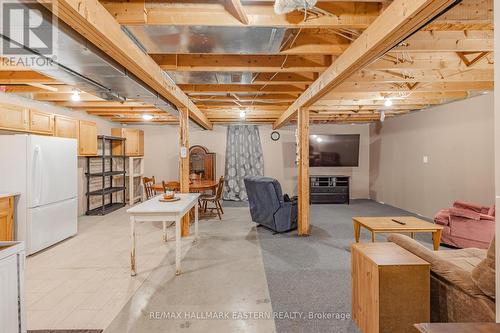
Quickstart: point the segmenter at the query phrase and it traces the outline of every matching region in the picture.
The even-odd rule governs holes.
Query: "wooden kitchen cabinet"
[[[111,131],[112,136],[114,136],[126,138],[125,145],[125,156],[144,156],[144,133],[142,130],[130,128],[113,128]],[[113,155],[120,155],[122,152],[121,142],[116,142],[113,146]]]
[[[90,121],[79,120],[79,127],[78,154],[81,156],[93,156],[97,155],[98,146],[97,139],[97,123]]]
[[[0,241],[12,241],[14,237],[14,196],[8,196],[4,197],[0,197]]]
[[[55,126],[54,135],[58,137],[69,138],[73,138],[77,139],[79,130],[79,120],[75,119],[69,117],[56,115],[55,118]]]
[[[54,131],[54,115],[52,114],[34,110],[30,110],[30,124],[29,131],[34,133],[45,134],[53,135]]]
[[[29,109],[13,105],[0,105],[0,129],[6,130],[23,131],[29,131]]]

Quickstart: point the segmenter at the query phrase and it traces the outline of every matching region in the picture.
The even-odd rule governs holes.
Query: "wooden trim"
[[[299,152],[298,179],[298,236],[308,236],[310,233],[310,209],[309,205],[310,199],[309,168],[309,112],[304,108],[300,108],[298,114],[298,121],[297,126],[298,130]]]
[[[180,132],[179,151],[179,164],[180,186],[180,193],[189,193],[189,142],[188,138],[189,116],[189,110],[186,108],[180,108],[179,111],[179,122],[180,120],[179,128]],[[182,223],[181,230],[182,237],[186,237],[189,235],[190,219],[190,214],[186,214],[182,219]],[[186,147],[186,157],[182,158],[180,152],[182,147]]]

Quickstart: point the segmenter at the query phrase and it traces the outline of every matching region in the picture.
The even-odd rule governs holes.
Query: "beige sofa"
[[[431,322],[490,322],[495,320],[495,250],[494,239],[488,250],[471,248],[456,250],[449,250],[433,251],[407,236],[396,234],[388,236],[388,240],[395,243],[413,253],[431,264]]]

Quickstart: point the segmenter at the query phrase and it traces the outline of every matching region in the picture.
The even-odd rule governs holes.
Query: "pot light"
[[[149,121],[153,119],[153,115],[147,114],[143,114],[142,117],[143,120]]]
[[[386,115],[385,116],[385,111],[381,110],[383,111],[380,111],[380,122],[384,122]]]
[[[74,90],[71,96],[71,100],[76,102],[80,101],[80,91],[76,90]]]
[[[240,111],[240,112],[239,114],[240,118],[244,119],[246,116],[246,112],[244,111]]]
[[[393,103],[391,99],[386,99],[384,103],[384,104],[386,107],[390,107],[394,104]]]
[[[319,144],[321,142],[324,140],[320,137],[317,137],[316,140]]]

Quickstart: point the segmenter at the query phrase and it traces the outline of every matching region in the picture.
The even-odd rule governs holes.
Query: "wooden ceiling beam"
[[[56,84],[59,82],[51,78],[33,71],[0,71],[0,84],[16,84],[14,85],[25,84],[37,83],[48,84]]]
[[[210,121],[204,116],[174,82],[165,76],[161,68],[130,39],[123,31],[120,25],[108,11],[96,0],[37,0],[43,3],[49,1],[54,2],[53,12],[59,19],[70,26],[111,57],[160,95],[170,101],[178,107],[187,107],[193,121],[206,129],[212,129]]]
[[[456,82],[434,83],[427,83],[418,85],[412,89],[403,84],[389,83],[376,83],[364,82],[360,83],[348,82],[340,85],[329,93],[325,94],[324,98],[329,98],[330,94],[334,94],[342,92],[347,92],[351,93],[362,92],[393,93],[424,92],[431,92],[429,93],[439,92],[488,91],[493,90],[494,84],[493,82]]]
[[[297,100],[274,124],[273,128],[278,128],[285,123],[297,112],[298,108],[311,105],[355,73],[383,55],[420,28],[456,1],[453,0],[396,0],[384,10],[374,23],[369,26],[353,43]]]
[[[246,13],[246,19],[239,13],[228,13],[228,1],[203,3],[188,3],[184,2],[178,3],[172,2],[156,1],[154,2],[146,2],[145,6],[146,16],[146,24],[153,25],[210,26],[242,27],[246,26],[265,27],[298,28],[334,27],[341,28],[366,29],[378,16],[381,8],[378,3],[356,2],[337,2],[321,4],[323,9],[336,15],[322,15],[304,20],[304,13],[296,11],[285,15],[276,15],[272,5],[256,3],[251,5],[243,4],[239,7],[240,11]],[[102,3],[113,15],[120,24],[144,24],[141,19],[143,11],[141,7],[134,10],[138,13],[127,11],[127,2],[107,2]]]
[[[202,72],[208,71],[225,72],[246,72],[250,71],[255,72],[322,72],[332,64],[332,56],[317,55],[315,56],[293,56],[271,55],[228,55],[206,54],[151,54],[152,58],[156,61],[161,68],[167,71],[173,71]]]
[[[374,83],[383,82],[401,82],[399,83],[410,82],[463,82],[472,81],[476,82],[485,81],[494,81],[494,74],[492,70],[470,69],[463,70],[447,69],[440,70],[412,70],[402,71],[362,70],[345,80],[345,82],[370,82]]]
[[[249,20],[244,8],[240,0],[224,0],[224,6],[226,10],[227,11],[239,21],[244,24],[247,25],[249,24]]]

